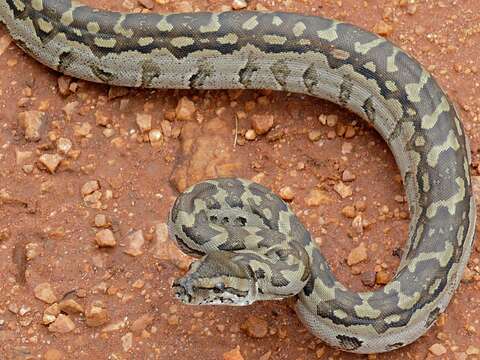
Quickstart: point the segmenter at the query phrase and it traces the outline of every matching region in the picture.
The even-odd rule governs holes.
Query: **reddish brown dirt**
[[[59,75],[37,63],[11,44],[1,53],[0,96],[0,333],[0,359],[55,358],[142,359],[222,359],[224,353],[238,347],[244,359],[358,359],[366,357],[329,349],[305,330],[287,301],[262,303],[247,307],[186,307],[175,301],[170,290],[171,280],[184,272],[185,259],[162,241],[161,229],[179,187],[190,178],[229,174],[256,179],[276,191],[290,185],[294,195],[292,205],[317,240],[338,278],[356,291],[372,289],[362,283],[377,276],[377,283],[392,276],[399,261],[396,249],[401,248],[407,235],[406,205],[394,160],[381,138],[352,115],[331,104],[308,97],[266,92],[204,92],[121,90],[74,80],[73,93],[59,94]],[[479,98],[480,2],[473,0],[412,1],[394,0],[388,1],[324,0],[252,1],[248,8],[294,11],[346,20],[368,29],[381,29],[381,21],[392,27],[388,37],[412,54],[432,72],[459,107],[472,144],[473,175],[478,175],[480,102]],[[440,347],[441,359],[479,359],[480,343],[480,247],[472,252],[468,273],[448,309],[429,333],[408,347],[369,359],[421,359],[433,357]],[[108,322],[96,327],[89,326],[84,314],[69,314],[71,333],[54,333],[41,321],[48,304],[36,298],[34,290],[41,283],[49,283],[57,300],[72,299],[89,311],[96,303],[108,316]],[[46,112],[39,142],[27,142],[18,121],[18,112],[35,110]],[[52,175],[39,164],[40,155],[58,153],[55,143],[59,137],[71,140],[73,149]],[[118,244],[109,250],[96,247],[94,217],[105,213]],[[153,146],[140,134],[135,121],[137,114],[151,114],[153,129],[164,129],[164,143]],[[251,142],[243,138],[254,116],[266,117],[274,115],[274,129]],[[367,210],[354,212],[369,223],[362,236],[355,232],[351,219],[342,214],[343,207],[364,201]],[[177,121],[172,116],[182,95],[194,102],[196,113],[193,121]],[[84,203],[81,187],[91,179],[99,181],[100,202]],[[137,256],[126,254],[131,230],[142,230],[145,242]],[[346,169],[357,177],[347,184],[354,193],[343,200],[334,189]],[[346,258],[361,242],[366,246],[367,260],[350,267]],[[232,4],[227,0],[195,1],[195,9],[219,10]],[[157,1],[154,11],[188,10],[188,2]],[[88,0],[89,4],[117,10],[129,5],[140,7],[134,0],[123,2]],[[318,116],[337,114],[341,125],[331,127],[321,124]],[[261,338],[240,329],[250,316]],[[222,137],[224,153],[214,157],[211,150]],[[320,206],[312,206],[309,196],[313,188],[320,196]],[[354,136],[346,140],[341,126],[353,126]],[[309,141],[309,132],[319,130],[319,141]],[[112,130],[96,124],[102,114]],[[3,27],[0,31],[0,44],[8,43]],[[18,164],[18,157],[28,150],[32,154]],[[144,314],[152,316],[148,321],[134,322]],[[73,111],[61,109],[76,101]],[[202,148],[201,156],[193,157],[197,148]],[[26,247],[32,258],[25,262]],[[202,133],[200,142],[191,135]],[[235,146],[235,127],[239,130]]]

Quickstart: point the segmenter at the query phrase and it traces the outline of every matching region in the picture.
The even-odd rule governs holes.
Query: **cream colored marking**
[[[71,29],[76,35],[80,37],[84,35],[83,34],[81,30],[77,28],[71,28]]]
[[[429,176],[428,173],[425,172],[422,176],[423,186],[423,191],[427,193],[429,192],[430,188],[429,180]]]
[[[41,0],[32,0],[31,3],[33,9],[37,11],[42,11],[43,9],[43,1]]]
[[[194,39],[190,37],[177,37],[172,39],[171,38],[170,44],[171,42],[172,46],[179,48],[190,46],[190,45],[194,44]]]
[[[274,16],[272,20],[272,24],[278,26],[280,26],[283,22],[281,18],[277,16]]]
[[[394,323],[400,320],[401,320],[401,316],[397,314],[392,314],[392,315],[385,317],[384,321],[386,322],[384,323],[390,324]]]
[[[424,137],[422,135],[418,135],[415,139],[415,145],[418,147],[424,146],[426,142]]]
[[[87,23],[87,29],[90,33],[95,34],[99,32],[100,31],[100,27],[98,23],[94,22],[91,22]]]
[[[429,294],[433,295],[440,285],[442,281],[443,280],[438,278],[436,279],[435,279],[434,283],[430,286],[428,290]]]
[[[370,50],[379,45],[385,42],[386,40],[382,38],[379,38],[364,44],[362,44],[359,42],[355,42],[354,47],[355,51],[363,55],[367,54]]]
[[[433,167],[437,166],[438,160],[442,152],[450,149],[457,150],[460,148],[457,138],[453,130],[450,130],[447,138],[444,143],[437,145],[433,146],[427,155],[427,161],[429,166]]]
[[[395,83],[394,81],[388,80],[385,83],[386,87],[392,92],[396,92],[398,89],[398,88]]]
[[[470,162],[465,158],[464,163],[464,173],[466,174],[465,178],[466,176],[468,186],[470,186],[471,180],[469,172],[469,166]]]
[[[421,296],[420,292],[416,292],[411,296],[409,296],[405,294],[400,291],[398,294],[399,299],[398,302],[398,307],[405,310],[409,310],[417,303]]]
[[[411,116],[415,116],[417,115],[417,111],[416,110],[412,108],[408,108],[407,111],[407,113]]]
[[[387,57],[387,69],[386,67],[387,72],[392,73],[399,71],[398,70],[398,68],[395,62],[396,55],[399,53],[399,49],[395,47],[394,47],[391,55]]]
[[[134,35],[134,33],[132,29],[128,29],[123,28],[122,24],[126,17],[125,14],[122,14],[115,25],[113,29],[116,34],[119,34],[125,37],[130,38]]]
[[[199,29],[201,31],[199,32],[206,33],[215,32],[219,30],[221,26],[221,25],[218,19],[218,15],[216,14],[212,14],[210,21],[207,25],[201,25]]]
[[[321,301],[329,301],[337,299],[335,293],[336,285],[333,287],[329,287],[324,284],[321,280],[320,278],[316,278],[314,284],[314,289],[315,289],[313,294],[321,294]]]
[[[306,29],[306,27],[304,23],[303,22],[299,22],[295,24],[292,30],[294,35],[297,37],[299,37],[303,34]]]
[[[372,61],[370,61],[363,65],[364,68],[373,72],[376,72],[376,66],[374,62]]]
[[[173,25],[170,24],[166,19],[166,17],[163,17],[161,21],[156,25],[157,29],[162,32],[168,32],[172,30],[173,29]]]
[[[75,6],[72,6],[69,10],[62,14],[61,18],[60,20],[63,25],[68,26],[72,24],[74,20],[73,17],[73,11],[75,10]]]
[[[252,30],[258,25],[257,16],[252,16],[251,18],[244,23],[243,22],[242,28],[245,30]]]
[[[355,313],[360,317],[365,318],[374,319],[378,318],[379,315],[380,317],[381,311],[376,309],[375,309],[364,299],[363,303],[360,305],[355,305],[354,308]]]
[[[426,71],[422,71],[422,73],[420,79],[418,83],[414,83],[406,84],[405,86],[405,90],[407,94],[408,99],[412,102],[418,103],[422,101],[421,97],[420,96],[420,92],[422,89],[426,84],[430,78],[430,76]]]
[[[46,33],[50,33],[54,28],[52,24],[51,23],[47,21],[42,18],[39,18],[37,21],[38,24],[40,29],[44,32]]]
[[[142,37],[138,39],[138,44],[141,46],[147,46],[153,43],[154,42],[154,38],[152,37]]]
[[[421,125],[423,129],[429,129],[433,128],[438,120],[439,116],[444,112],[446,112],[450,111],[450,106],[446,97],[443,96],[440,103],[435,110],[431,115],[424,115],[422,119],[422,125]]]
[[[13,3],[15,7],[18,11],[24,11],[25,9],[25,3],[23,1],[19,0],[13,0]]]
[[[311,45],[311,41],[308,39],[301,39],[300,41],[299,39],[299,44],[302,45]]]
[[[411,122],[404,122],[402,125],[403,134],[402,137],[403,138],[405,142],[409,142],[414,135],[415,133],[415,128]]]
[[[448,263],[453,255],[454,249],[453,245],[447,242],[445,245],[445,250],[438,252],[420,253],[414,258],[409,262],[408,268],[411,273],[415,273],[417,264],[425,261],[432,260],[437,260],[441,267],[445,267]]]
[[[317,36],[322,39],[329,41],[333,41],[337,39],[338,37],[337,31],[336,31],[338,23],[337,22],[333,22],[331,26],[329,28],[322,30],[317,31]]]
[[[340,309],[336,309],[333,311],[333,315],[339,319],[344,319],[348,317],[348,314],[342,310]]]
[[[264,42],[265,42],[272,45],[283,45],[287,40],[287,38],[282,36],[272,35],[264,35],[263,38]]]
[[[111,48],[115,47],[116,43],[116,39],[113,38],[105,39],[97,37],[94,40],[95,45],[99,47],[106,48]]]
[[[234,33],[229,33],[222,37],[217,38],[217,41],[221,44],[233,44],[237,43],[238,39],[238,36]]]
[[[455,215],[456,204],[464,200],[465,194],[465,185],[464,181],[461,177],[457,177],[455,180],[459,188],[456,194],[452,195],[450,198],[443,200],[439,200],[434,203],[430,204],[427,209],[426,214],[429,219],[435,216],[439,208],[446,207],[448,211],[451,215]]]
[[[463,225],[461,225],[458,230],[457,235],[457,243],[460,247],[462,245],[464,238],[464,233],[465,229]]]
[[[349,53],[346,51],[339,49],[333,48],[330,52],[333,57],[340,60],[346,60],[350,57],[350,53]]]
[[[457,133],[461,136],[463,136],[463,133],[461,125],[459,120],[457,116],[455,116],[454,119],[457,131]],[[454,105],[455,112],[458,113],[458,111],[457,111],[455,106]]]

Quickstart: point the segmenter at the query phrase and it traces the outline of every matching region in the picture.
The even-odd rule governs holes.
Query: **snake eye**
[[[225,285],[222,283],[218,283],[214,285],[213,291],[216,293],[220,293],[224,291],[225,289]]]

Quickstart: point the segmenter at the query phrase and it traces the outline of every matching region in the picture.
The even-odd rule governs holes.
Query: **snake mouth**
[[[175,297],[181,301],[186,304],[190,304],[192,300],[191,290],[191,286],[189,286],[187,282],[183,279],[176,279],[172,285],[173,290],[174,288]]]

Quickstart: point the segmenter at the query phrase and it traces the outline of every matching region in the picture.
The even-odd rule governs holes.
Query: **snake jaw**
[[[173,288],[175,293],[175,297],[185,304],[192,304],[193,294],[193,288],[191,282],[192,281],[188,281],[188,278],[182,278],[178,279],[175,279],[175,280],[172,285],[172,289]]]

